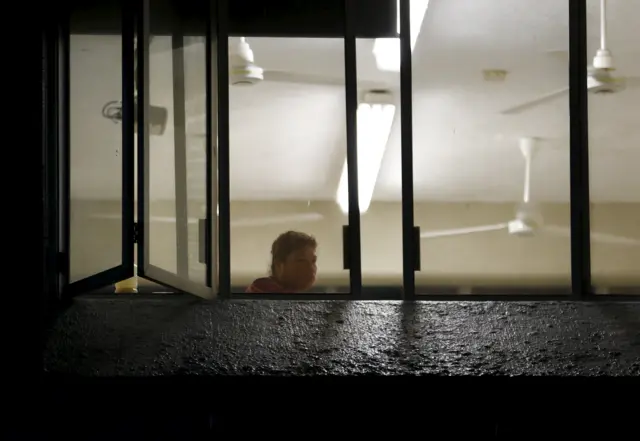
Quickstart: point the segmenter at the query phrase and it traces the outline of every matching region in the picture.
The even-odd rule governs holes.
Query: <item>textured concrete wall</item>
[[[303,375],[332,374],[543,375],[640,375],[640,303],[570,303],[434,302],[430,303],[372,302],[303,302],[263,301],[205,302],[186,296],[160,298],[80,298],[61,316],[49,335],[45,356],[45,367],[48,372],[89,376],[136,376],[186,374],[208,375],[229,374]]]

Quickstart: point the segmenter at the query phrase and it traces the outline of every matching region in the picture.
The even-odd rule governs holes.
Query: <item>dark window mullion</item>
[[[404,299],[415,299],[415,272],[418,268],[420,248],[419,237],[414,226],[413,149],[412,76],[412,58],[410,36],[410,0],[401,0],[399,4],[400,26],[400,100],[401,132],[402,214],[403,271],[403,293]]]
[[[148,197],[146,190],[149,186],[150,179],[149,166],[149,133],[147,129],[149,127],[147,110],[149,106],[149,51],[150,36],[149,21],[150,9],[149,0],[140,0],[137,21],[137,69],[136,74],[137,96],[137,118],[138,124],[137,141],[137,152],[138,158],[137,171],[138,187],[137,226],[138,230],[137,245],[138,275],[143,276],[147,269],[144,264],[149,261],[148,257],[150,248],[148,226],[149,226]]]
[[[587,52],[587,8],[585,0],[569,0],[569,47],[570,51],[569,74],[570,93],[569,98],[570,126],[570,202],[571,224],[571,273],[573,298],[584,298],[591,295],[590,217],[589,158],[589,132],[587,76],[588,57]]]
[[[231,296],[230,227],[230,149],[229,106],[228,51],[228,0],[217,0],[217,56],[216,60],[218,80],[217,86],[218,112],[217,116],[218,120],[218,199],[219,211],[218,222],[219,260],[219,292],[221,296]]]
[[[344,0],[345,21],[344,43],[346,126],[346,154],[347,162],[349,211],[348,216],[348,232],[347,236],[349,251],[350,290],[351,296],[355,298],[361,295],[362,289],[360,217],[358,185],[357,121],[358,96],[356,54],[356,35],[355,28],[357,19],[356,15],[357,11],[352,1]]]
[[[135,170],[136,104],[136,69],[135,48],[137,17],[140,11],[135,2],[122,2],[122,10],[122,114],[122,240],[122,263],[125,273],[123,279],[127,276],[133,276],[134,254],[134,219],[135,205],[134,188]],[[147,128],[142,125],[143,129]]]
[[[217,165],[213,162],[215,145],[218,136],[214,136],[214,128],[217,128],[217,121],[214,125],[213,118],[217,118],[216,111],[217,107],[213,100],[214,88],[217,84],[217,60],[213,56],[213,51],[217,48],[213,45],[216,40],[217,24],[214,19],[213,13],[217,15],[216,4],[209,0],[208,14],[206,20],[205,61],[206,83],[205,88],[206,110],[205,130],[206,136],[205,154],[206,166],[206,220],[204,228],[204,240],[206,241],[204,249],[206,268],[206,286],[213,287],[216,282],[213,269],[218,267],[213,260],[214,252],[212,248],[212,236],[214,232],[213,225],[217,223],[214,208],[214,203],[217,198],[214,194],[214,184],[218,188],[214,180],[214,172],[213,167]]]

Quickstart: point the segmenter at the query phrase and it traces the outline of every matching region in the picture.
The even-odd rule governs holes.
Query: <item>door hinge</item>
[[[139,236],[139,224],[136,222],[134,222],[133,227],[133,243],[138,245],[140,237]]]

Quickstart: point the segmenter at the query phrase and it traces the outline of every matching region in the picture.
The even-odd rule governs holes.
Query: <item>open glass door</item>
[[[207,30],[208,5],[204,2],[190,3],[188,8],[179,7],[180,2],[173,0],[157,0],[150,5],[149,0],[139,0],[137,65],[138,117],[137,137],[138,145],[138,275],[166,286],[208,299],[215,295],[215,236],[213,227],[216,221],[215,164],[212,145],[216,138],[211,120],[215,119],[211,96],[211,68]]]
[[[59,126],[58,151],[60,210],[60,269],[63,294],[68,297],[97,290],[131,277],[134,272],[134,82],[134,41],[135,7],[129,2],[74,2],[68,13],[68,21],[62,29],[58,55],[58,84]]]

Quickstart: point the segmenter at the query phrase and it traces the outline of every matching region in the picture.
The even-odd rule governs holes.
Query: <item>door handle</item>
[[[421,249],[420,230],[420,226],[414,226],[413,229],[414,234],[413,241],[413,249],[414,257],[413,255],[414,265],[414,271],[421,271]]]
[[[343,256],[343,269],[348,270],[350,269],[350,257],[349,242],[350,244],[349,237],[349,225],[343,225],[342,230],[342,234]]]

